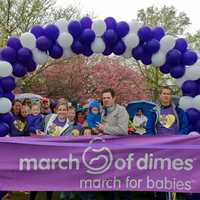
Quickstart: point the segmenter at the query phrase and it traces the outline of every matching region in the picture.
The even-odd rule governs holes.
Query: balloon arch
[[[180,38],[176,38],[169,35],[165,35],[165,30],[161,27],[152,28],[142,25],[135,20],[128,23],[124,21],[117,22],[113,17],[108,17],[104,20],[97,20],[93,21],[88,17],[83,17],[80,21],[75,20],[67,22],[63,18],[54,23],[44,26],[34,25],[29,32],[24,33],[18,38],[13,36],[9,37],[4,48],[0,49],[0,135],[3,136],[7,134],[9,130],[9,124],[12,118],[10,111],[12,106],[12,101],[15,97],[12,92],[16,86],[15,78],[23,77],[26,73],[35,71],[37,66],[47,63],[49,57],[54,59],[65,58],[67,59],[75,54],[82,54],[86,56],[90,56],[94,53],[98,53],[107,56],[113,53],[116,55],[121,55],[127,58],[133,58],[140,61],[146,65],[153,65],[159,68],[162,73],[169,74],[176,79],[177,84],[182,90],[183,95],[180,99],[180,106],[188,113],[191,131],[200,131],[200,68],[197,53],[188,48],[187,40]]]

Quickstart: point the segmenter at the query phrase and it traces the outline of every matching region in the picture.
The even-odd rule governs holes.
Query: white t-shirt
[[[133,119],[133,123],[136,130],[136,134],[137,133],[141,135],[145,133],[146,133],[146,129],[145,128],[147,121],[147,117],[143,115],[140,117],[135,115]]]

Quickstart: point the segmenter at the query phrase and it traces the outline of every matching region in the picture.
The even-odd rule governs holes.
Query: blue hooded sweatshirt
[[[95,128],[98,122],[99,124],[101,121],[100,107],[100,103],[98,101],[94,101],[90,103],[89,106],[89,111],[87,115],[87,120],[86,118],[88,125],[88,127],[93,128]],[[95,107],[98,108],[99,112],[96,114],[92,113],[91,109]]]
[[[39,114],[35,116],[31,114],[31,116],[30,114],[27,118],[27,122],[28,130],[29,134],[34,133],[36,133],[36,129],[37,130],[43,131],[44,127],[44,118],[42,114]]]

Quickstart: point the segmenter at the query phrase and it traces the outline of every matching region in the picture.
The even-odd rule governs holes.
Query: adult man
[[[102,123],[97,124],[97,130],[101,133],[111,135],[128,135],[128,124],[129,116],[125,108],[116,103],[116,97],[115,92],[113,89],[109,88],[110,89],[105,89],[102,93],[103,112],[102,113]],[[120,200],[130,200],[131,198],[131,192],[120,192],[116,195],[118,195]],[[114,199],[116,193],[112,192],[104,192],[103,195],[105,200],[109,200]]]
[[[172,89],[166,86],[161,88],[160,93],[160,104],[156,107],[155,111],[152,115],[148,120],[146,127],[147,133],[148,134],[153,135],[151,134],[162,135],[167,135],[184,134],[188,134],[189,129],[188,126],[188,121],[186,113],[180,108],[172,103]]]
[[[125,108],[116,103],[116,97],[115,92],[113,89],[109,88],[110,89],[105,89],[102,93],[103,112],[102,113],[102,123],[97,124],[97,126],[96,126],[98,130],[99,131],[104,134],[115,135],[128,135],[128,124],[129,116]]]

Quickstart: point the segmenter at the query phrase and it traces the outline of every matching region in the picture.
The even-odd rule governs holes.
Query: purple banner
[[[5,191],[101,191],[110,190],[151,191],[200,192],[200,137],[196,136],[152,137],[129,136],[125,137],[61,137],[55,138],[51,137],[37,138],[26,137],[10,138],[1,138],[0,143],[0,190]]]

